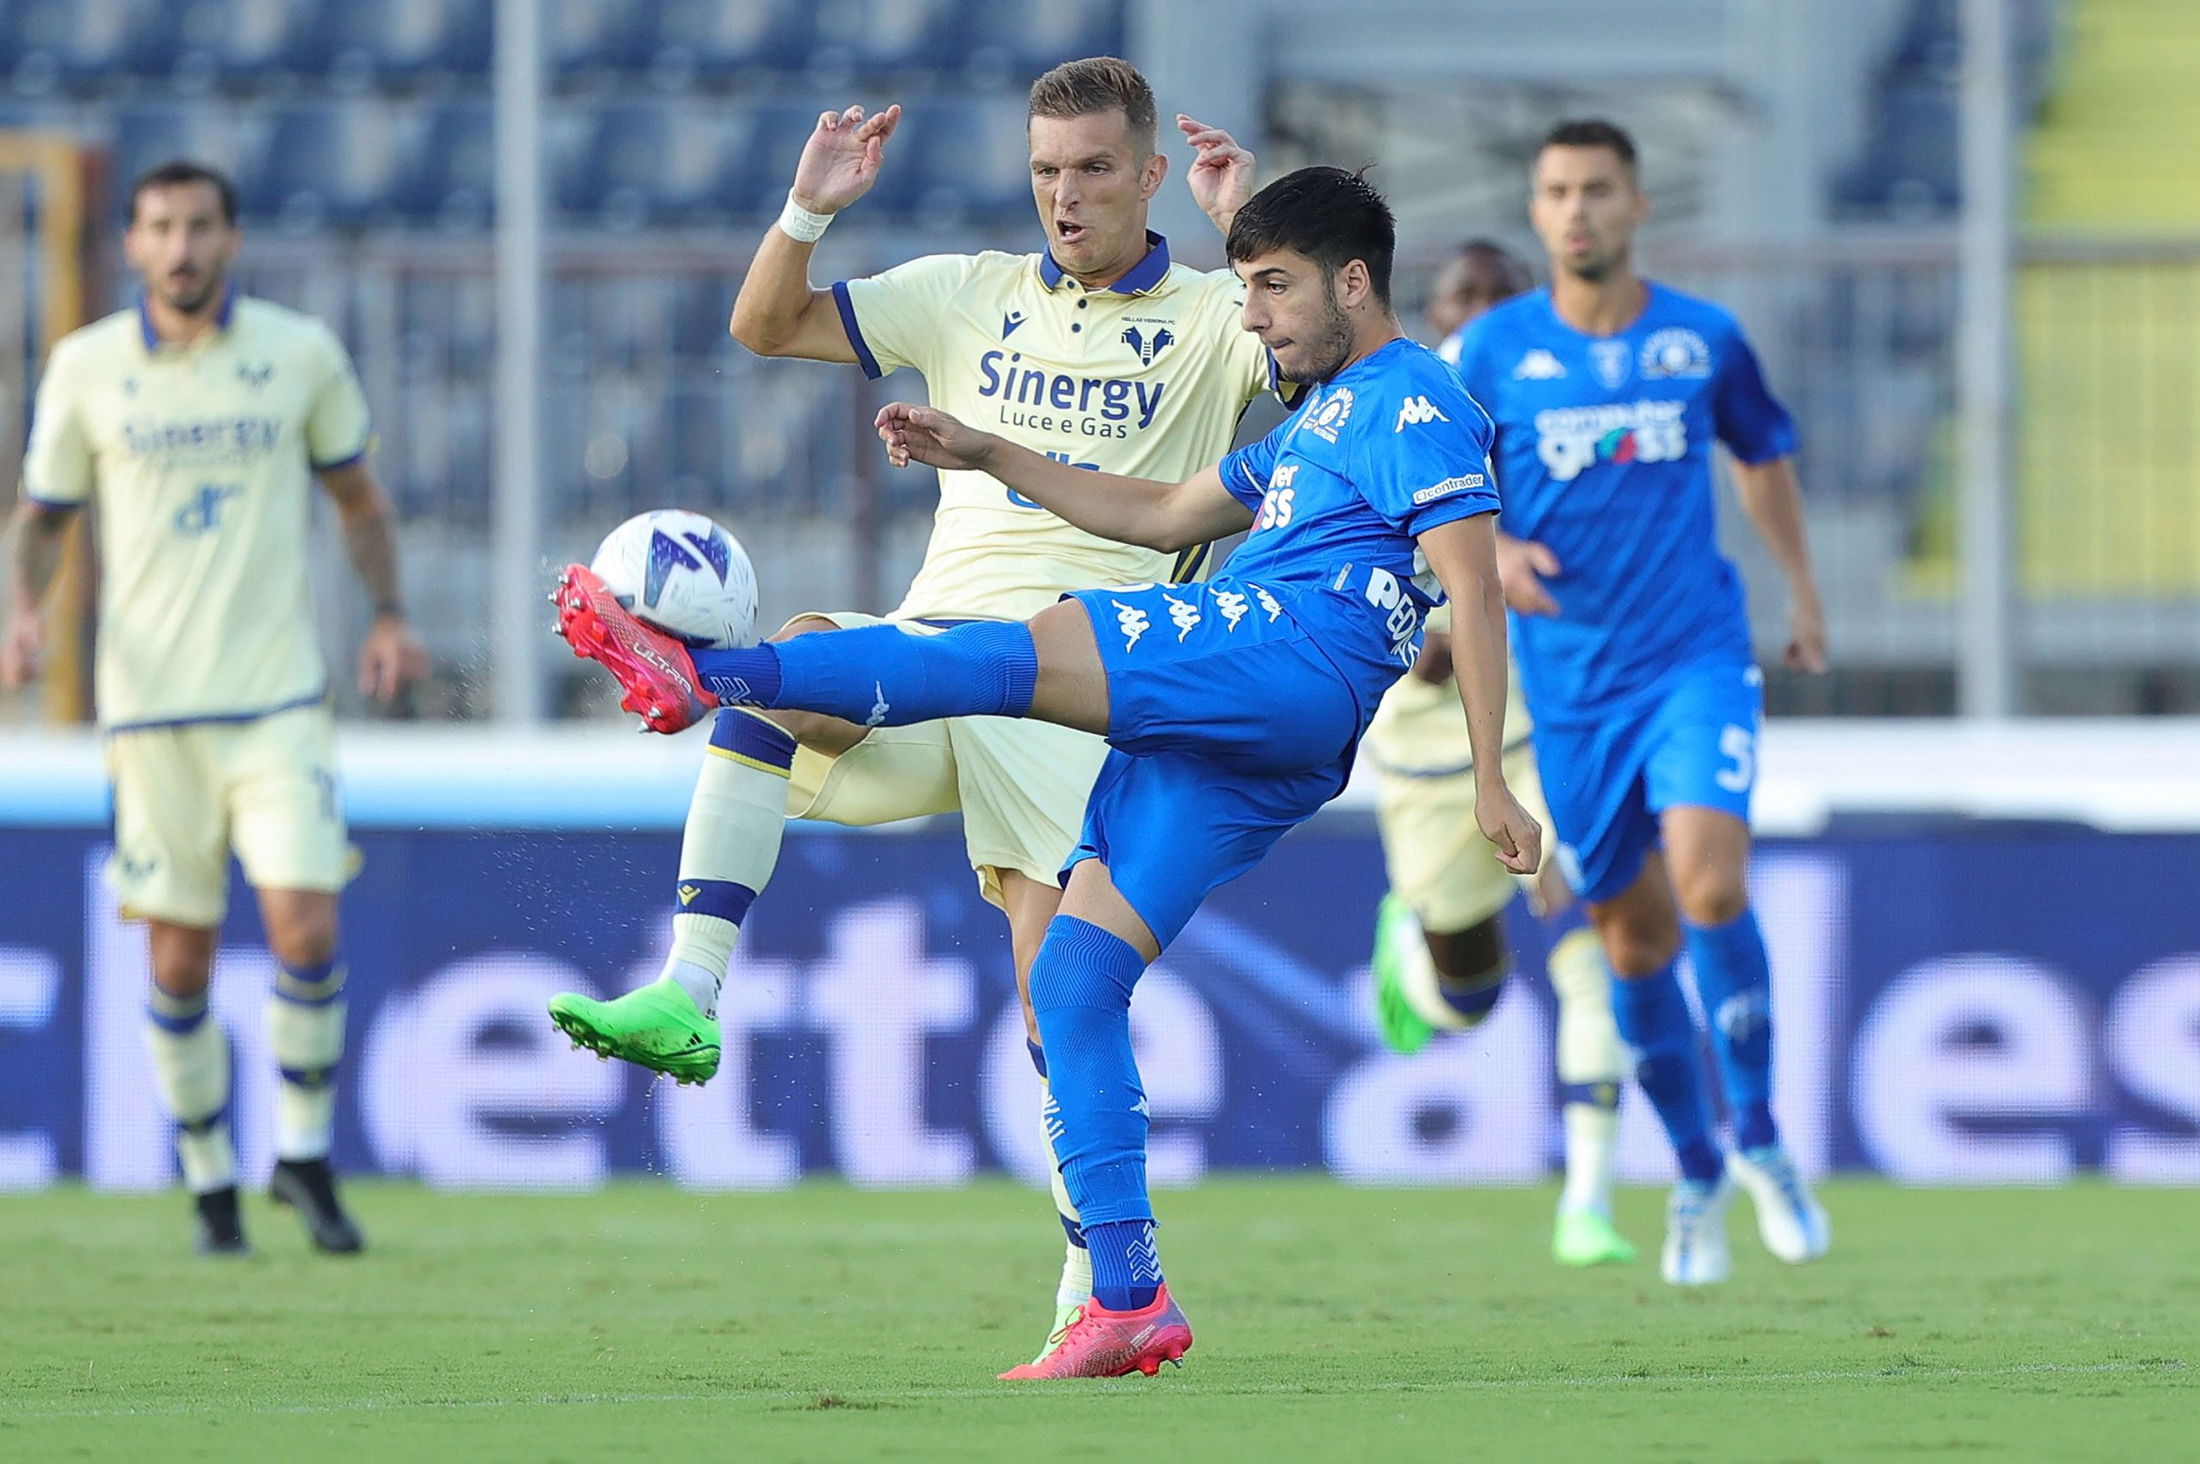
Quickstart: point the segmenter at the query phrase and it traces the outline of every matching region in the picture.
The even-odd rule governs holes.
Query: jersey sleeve
[[[1430,371],[1401,381],[1397,390],[1380,397],[1378,409],[1356,424],[1351,469],[1355,485],[1373,508],[1390,522],[1415,537],[1443,523],[1499,510],[1490,453],[1492,440],[1487,417],[1454,378]]]
[[[1249,508],[1258,511],[1266,495],[1283,434],[1289,425],[1287,421],[1262,438],[1227,454],[1217,466],[1225,490]]]
[[[1718,437],[1742,463],[1765,463],[1796,452],[1797,432],[1792,417],[1766,386],[1758,359],[1739,330],[1732,332],[1722,349],[1713,401],[1714,422]]]
[[[836,282],[831,289],[847,337],[866,376],[875,380],[904,365],[929,374],[942,320],[954,296],[970,278],[976,261],[968,255],[924,256],[873,276]]]
[[[78,399],[74,352],[65,344],[54,351],[38,389],[22,469],[23,492],[32,500],[53,507],[76,506],[88,500],[94,484],[94,456]]]
[[[331,331],[318,331],[321,380],[308,409],[305,434],[309,462],[314,471],[323,472],[347,466],[365,457],[371,446],[372,424],[365,397],[347,352]]]

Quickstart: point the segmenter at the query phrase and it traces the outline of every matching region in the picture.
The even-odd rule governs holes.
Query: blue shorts
[[[1723,660],[1696,663],[1672,672],[1658,691],[1624,714],[1579,725],[1538,722],[1534,735],[1536,757],[1558,844],[1554,854],[1576,895],[1591,903],[1615,898],[1635,881],[1649,852],[1660,845],[1659,814],[1674,806],[1703,806],[1748,820],[1756,772],[1758,737],[1762,714],[1762,672],[1753,664]]]
[[[1073,593],[1091,618],[1108,680],[1110,699],[1109,755],[1088,802],[1082,839],[1064,869],[1093,858],[1106,864],[1113,883],[1164,947],[1180,932],[1209,891],[1253,867],[1279,837],[1343,790],[1364,719],[1352,685],[1288,611],[1289,597],[1224,577],[1202,584],[1128,587]]]

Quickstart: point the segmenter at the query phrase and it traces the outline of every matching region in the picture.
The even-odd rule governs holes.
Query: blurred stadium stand
[[[1599,0],[1317,1],[1284,9],[1249,0],[1231,13],[1258,20],[1266,168],[1373,158],[1402,218],[1406,298],[1455,238],[1490,233],[1526,249],[1521,178],[1535,139],[1558,114],[1606,111],[1638,132],[1657,209],[1644,249],[1654,272],[1734,306],[1802,420],[1812,523],[1844,671],[1824,683],[1772,678],[1775,707],[1822,712],[1945,712],[1952,703],[1957,0]],[[671,502],[724,514],[765,562],[766,616],[821,601],[882,605],[920,554],[932,504],[928,478],[880,471],[861,433],[881,390],[840,369],[755,361],[726,338],[724,319],[754,235],[776,212],[795,153],[824,104],[901,100],[908,114],[878,187],[821,248],[820,277],[865,272],[932,249],[1027,248],[1035,241],[1020,128],[1029,77],[1065,56],[1134,49],[1141,0],[546,0],[550,79],[546,176],[554,232],[545,452],[549,553],[578,553],[620,515]],[[234,170],[243,190],[251,287],[328,316],[352,344],[382,424],[382,468],[405,512],[416,599],[454,678],[446,705],[471,712],[482,661],[493,404],[491,0],[0,0],[0,125],[60,130],[107,148],[106,203],[117,215],[130,177],[179,152]],[[2027,110],[2028,226],[2037,234],[2019,296],[2024,398],[2059,410],[2018,412],[2029,645],[2036,704],[2129,712],[2200,707],[2200,496],[2190,398],[2200,306],[2200,117],[2181,68],[2200,47],[2200,17],[2180,0],[2012,0]],[[1765,571],[1746,533],[1734,545],[1754,583]],[[1761,634],[1775,636],[1782,607],[1758,594]],[[1195,237],[1179,253],[1216,260],[1213,240]]]

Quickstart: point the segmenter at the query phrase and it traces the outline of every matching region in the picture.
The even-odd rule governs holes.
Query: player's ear
[[[1338,272],[1338,298],[1341,306],[1348,309],[1357,307],[1370,297],[1372,290],[1371,274],[1364,260],[1354,259],[1347,262]]]
[[[1168,170],[1168,158],[1157,150],[1147,158],[1141,173],[1141,200],[1150,201],[1159,190]]]

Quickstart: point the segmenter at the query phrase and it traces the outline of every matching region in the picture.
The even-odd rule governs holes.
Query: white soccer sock
[[[332,1146],[336,1089],[333,1075],[344,1053],[347,1004],[340,996],[347,976],[344,967],[333,964],[312,971],[281,970],[267,1007],[270,1050],[281,1073],[276,1096],[276,1151],[278,1159],[296,1162],[326,1159]]]
[[[1051,1189],[1058,1214],[1068,1225],[1081,1227],[1081,1216],[1068,1192],[1055,1155],[1054,1143],[1058,1130],[1058,1113],[1048,1080],[1041,1077],[1041,1127],[1047,1144]],[[1057,1306],[1083,1304],[1092,1298],[1093,1278],[1091,1256],[1088,1248],[1065,1238],[1065,1258],[1056,1296]]]
[[[717,995],[749,904],[767,885],[775,869],[782,843],[794,741],[782,728],[745,710],[729,709],[719,713],[686,819],[677,889],[679,908],[673,918],[673,940],[663,975],[677,982],[707,1015],[715,1016]]]
[[[1627,1050],[1619,1036],[1611,1005],[1610,976],[1598,937],[1582,928],[1561,939],[1549,955],[1548,972],[1558,1000],[1557,1065],[1561,1084],[1596,1089],[1600,1100],[1609,1091],[1611,1102],[1567,1102],[1563,1109],[1566,1175],[1559,1207],[1562,1212],[1590,1211],[1610,1215],[1616,1158],[1617,1102],[1629,1065]]]
[[[210,1014],[205,993],[189,998],[173,997],[155,987],[149,998],[146,1029],[155,1081],[164,1107],[179,1127],[176,1141],[178,1156],[188,1188],[198,1195],[236,1184],[236,1156],[224,1113],[230,1100],[230,1056],[226,1035]]]

